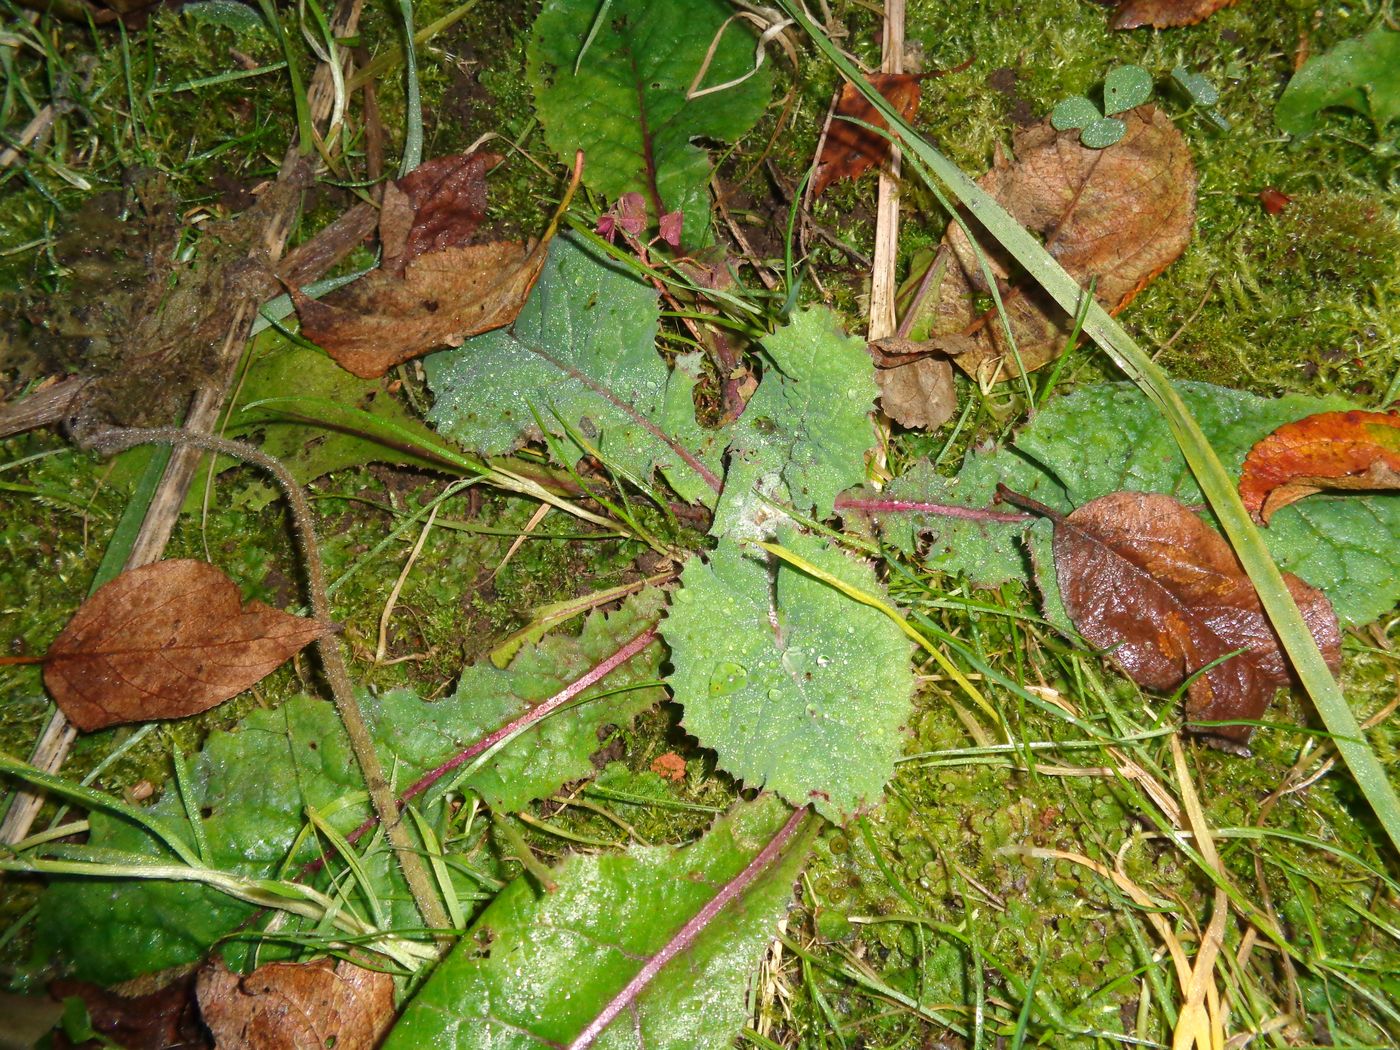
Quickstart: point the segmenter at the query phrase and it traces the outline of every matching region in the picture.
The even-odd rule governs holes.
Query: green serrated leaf
[[[635,847],[620,855],[574,856],[556,868],[556,890],[541,894],[526,877],[517,878],[495,899],[410,1004],[383,1047],[388,1050],[433,1046],[453,1050],[527,1050],[568,1044],[668,941],[748,865],[783,826],[790,811],[770,795],[735,807],[699,841],[688,847]],[[629,1010],[603,1031],[595,1047],[670,1050],[730,1046],[748,1014],[744,992],[788,904],[817,822],[809,823],[738,897],[725,906],[688,949],[664,965]]]
[[[822,814],[839,821],[878,801],[903,745],[900,729],[908,717],[913,686],[909,642],[887,617],[786,565],[777,565],[724,539],[706,561],[691,560],[661,628],[675,669],[667,682],[684,709],[683,725],[705,746],[716,750],[720,766],[747,784],[773,789],[797,806],[812,802]],[[849,558],[812,537],[789,532],[781,541],[790,550],[840,579],[872,594],[883,593],[868,565]]]
[[[230,733],[214,733],[191,765],[189,788],[193,810],[201,813],[212,866],[243,875],[268,878],[281,868],[302,825],[307,806],[326,814],[342,835],[357,827],[369,814],[358,769],[333,704],[298,696],[276,710],[256,711]],[[458,751],[552,695],[656,620],[665,597],[653,588],[632,597],[612,616],[591,615],[578,638],[554,637],[520,653],[505,672],[486,665],[467,669],[454,696],[430,703],[405,690],[360,698],[383,763],[402,789]],[[189,884],[80,879],[55,883],[42,899],[36,934],[36,958],[103,985],[195,960],[252,914],[254,909],[209,889]],[[606,725],[624,725],[663,696],[657,681],[661,646],[655,643],[584,693],[584,697],[625,690],[563,709],[508,743],[465,783],[494,806],[516,809],[594,771],[589,757],[600,747],[599,730]],[[88,849],[113,849],[169,861],[148,836],[126,821],[94,812]],[[417,920],[390,854],[381,849],[362,859],[379,899],[394,901],[391,921],[412,926]],[[189,839],[186,811],[172,790],[152,808]],[[441,800],[430,791],[421,810],[430,821],[441,819]],[[459,896],[477,888],[454,870]],[[305,850],[288,866],[291,871],[317,854]]]
[[[648,0],[611,0],[605,19],[598,20],[598,0],[547,0],[536,20],[527,49],[527,76],[535,93],[536,109],[550,147],[569,164],[579,148],[585,152],[584,183],[613,199],[632,191],[643,194],[654,219],[679,209],[684,215],[682,243],[689,247],[707,242],[710,216],[707,186],[710,165],[706,150],[691,143],[698,138],[731,143],[748,131],[761,115],[772,89],[767,65],[742,83],[715,93],[686,98],[718,33],[723,30],[698,89],[723,84],[753,69],[755,38],[745,22],[729,21],[733,10],[720,0],[692,0],[686,3],[653,3]]]
[[[1104,115],[1109,116],[1129,110],[1146,102],[1151,95],[1153,87],[1152,77],[1144,68],[1134,65],[1124,65],[1111,70],[1106,76],[1103,87],[1104,95]]]
[[[1103,149],[1118,143],[1126,133],[1126,124],[1116,118],[1109,117],[1092,121],[1080,131],[1080,143],[1086,147],[1093,149]]]
[[[1151,410],[1144,395],[1130,384],[1100,384],[1052,401],[1016,437],[1013,448],[970,453],[954,486],[939,501],[988,508],[997,481],[1064,512],[1115,490],[1169,493],[1190,506],[1204,500],[1162,417]],[[1262,533],[1279,566],[1326,592],[1343,624],[1364,624],[1389,611],[1400,597],[1400,494],[1379,493],[1322,496],[1282,509]],[[1296,394],[1272,400],[1211,384],[1179,383],[1176,387],[1228,471],[1237,476],[1250,446],[1279,426],[1315,413],[1358,408],[1338,397],[1316,398]],[[929,564],[960,573],[979,584],[996,585],[1008,579],[1028,580],[1024,558],[1010,555],[1023,526],[961,521],[928,514],[914,519],[931,536]],[[892,498],[916,498],[923,476],[915,475],[903,487],[897,481],[886,494]]]
[[[766,538],[775,513],[765,499],[791,503],[799,512],[821,518],[831,515],[836,495],[864,478],[864,455],[875,441],[870,415],[877,393],[873,365],[862,341],[845,333],[834,313],[820,306],[794,313],[790,323],[762,341],[775,367],[769,369],[733,430],[729,445],[729,465],[711,533],[742,538]]]
[[[1282,131],[1302,137],[1316,130],[1322,110],[1333,107],[1349,108],[1369,117],[1379,131],[1400,116],[1400,33],[1382,24],[1362,35],[1343,42],[1324,54],[1313,57],[1291,79],[1275,109],[1275,121]]]
[[[487,456],[510,452],[539,435],[532,411],[580,458],[585,452],[567,438],[565,422],[625,471],[647,480],[658,469],[685,501],[713,503],[715,493],[708,483],[658,432],[718,473],[721,448],[695,420],[692,393],[699,374],[699,354],[685,355],[669,370],[654,348],[659,317],[657,293],[626,268],[570,236],[555,237],[543,271],[514,325],[467,340],[461,347],[428,356],[424,367],[436,401],[428,419],[444,434]]]
[[[1094,121],[1102,119],[1102,114],[1092,101],[1082,96],[1074,96],[1059,103],[1051,113],[1051,125],[1058,130],[1082,129]]]

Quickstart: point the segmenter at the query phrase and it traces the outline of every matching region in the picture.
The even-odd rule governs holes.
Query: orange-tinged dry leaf
[[[337,363],[360,378],[378,378],[394,365],[514,322],[547,258],[548,241],[581,175],[581,154],[577,162],[573,180],[546,235],[533,245],[500,241],[472,245],[466,244],[485,210],[484,172],[500,158],[490,154],[467,154],[433,160],[386,188],[379,230],[385,255],[382,265],[353,284],[318,301],[290,288],[305,336],[325,349]]]
[[[1350,490],[1400,489],[1400,412],[1347,411],[1312,415],[1279,428],[1252,447],[1243,464],[1239,490],[1242,501],[1255,520],[1267,525],[1274,512],[1306,496],[1327,489]]]
[[[337,1050],[373,1050],[386,1034],[394,1018],[392,976],[366,969],[343,960],[333,965],[330,959],[308,963],[268,963],[244,977],[230,971],[216,959],[201,969],[198,980],[198,999],[204,1021],[215,1038],[215,1047],[229,1050],[299,1050],[309,1047],[333,1047]]]
[[[44,682],[64,715],[80,730],[89,731],[120,723],[182,717],[202,712],[250,687],[310,642],[327,633],[327,625],[279,611],[256,601],[243,604],[237,585],[216,567],[194,559],[163,561],[122,573],[87,599],[48,650],[44,662]]]
[[[1232,5],[1236,0],[1122,0],[1112,19],[1112,28],[1122,30],[1148,26],[1159,28],[1179,27],[1199,23],[1223,8]]]
[[[1290,683],[1288,664],[1252,586],[1228,543],[1179,501],[1164,495],[1119,491],[1092,501],[1066,516],[1051,514],[1055,522],[1053,545],[1056,576],[1066,610],[1080,633],[1139,685],[1156,690],[1175,690],[1190,676],[1235,650],[1244,650],[1195,678],[1188,688],[1186,710],[1190,723],[1261,719],[1277,687]],[[1284,580],[1331,667],[1335,669],[1341,656],[1338,621],[1325,594],[1287,573]],[[1253,727],[1241,726],[1198,726],[1199,731],[1234,749],[1244,748]]]
[[[844,83],[829,124],[813,180],[813,199],[822,194],[831,183],[841,178],[855,178],[890,155],[889,140],[867,128],[842,118],[850,117],[883,129],[888,127],[887,122],[851,83]],[[867,79],[906,120],[912,120],[920,105],[921,81],[926,74],[879,74],[871,74]]]
[[[1047,250],[1082,286],[1094,281],[1096,300],[1112,314],[1121,310],[1186,248],[1193,230],[1197,179],[1189,148],[1169,117],[1147,104],[1119,115],[1128,128],[1121,142],[1100,151],[1081,146],[1078,131],[1057,132],[1047,120],[1023,130],[1014,137],[1014,159],[999,154],[979,183],[1023,225],[1044,237]],[[1003,325],[995,309],[978,313],[976,299],[990,291],[969,238],[953,223],[944,239],[955,257],[941,283],[932,328],[935,335],[961,334],[973,337],[970,348],[953,361],[979,381],[1004,380],[1020,374]],[[1055,358],[1066,347],[1074,322],[1033,280],[1026,277],[988,235],[978,239],[997,279],[1022,363],[1028,372]]]

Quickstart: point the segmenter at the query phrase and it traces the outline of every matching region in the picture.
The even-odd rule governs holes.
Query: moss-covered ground
[[[1023,691],[989,687],[1022,751],[978,747],[936,667],[925,667],[906,757],[881,809],[822,837],[780,941],[755,985],[747,1045],[766,1047],[1168,1046],[1183,996],[1149,913],[1123,887],[1141,887],[1193,954],[1211,917],[1213,883],[1146,796],[1154,782],[1182,799],[1167,734],[1152,731],[1162,706],[1035,619],[1035,598],[1016,589],[972,591],[907,559],[888,573],[894,595]],[[1187,251],[1120,318],[1171,374],[1259,392],[1339,393],[1373,408],[1395,398],[1400,375],[1400,200],[1393,143],[1358,114],[1332,112],[1322,133],[1296,143],[1275,128],[1271,111],[1303,45],[1318,54],[1386,13],[1376,0],[1245,0],[1188,29],[1110,33],[1104,7],[1082,0],[911,0],[907,34],[926,69],[962,69],[926,81],[917,124],[968,173],[981,174],[1018,124],[1041,118],[1062,98],[1091,91],[1115,64],[1143,65],[1190,144],[1201,177],[1195,238]],[[289,87],[280,70],[221,84],[223,73],[281,61],[275,38],[162,8],[137,29],[94,29],[24,12],[4,2],[2,128],[12,136],[43,103],[61,101],[52,132],[0,175],[0,303],[5,393],[16,393],[92,340],[88,275],[63,254],[64,231],[143,168],[164,172],[194,250],[198,223],[238,212],[276,168],[296,124]],[[1229,1006],[1232,1033],[1256,1033],[1253,1045],[1384,1047],[1400,1043],[1400,928],[1395,857],[1343,769],[1309,764],[1319,740],[1302,729],[1258,734],[1250,760],[1188,746],[1188,762],[1238,907],[1227,923],[1215,980]],[[635,540],[577,538],[589,527],[554,511],[505,559],[538,505],[479,487],[446,502],[398,596],[378,663],[381,613],[421,529],[417,523],[377,546],[451,480],[406,468],[367,464],[338,470],[310,484],[332,580],[353,570],[333,598],[360,685],[441,695],[460,670],[529,621],[534,609],[654,574],[658,559]],[[7,655],[41,654],[85,595],[138,472],[71,449],[50,429],[0,442],[0,635]],[[558,193],[557,167],[537,131],[523,69],[531,4],[485,1],[419,49],[426,157],[453,153],[490,132],[521,147],[492,183],[491,221],[527,234],[539,230]],[[546,862],[574,848],[567,834],[613,840],[619,818],[646,842],[685,841],[735,792],[662,706],[610,743],[590,808],[542,803],[523,835]],[[780,259],[785,197],[810,163],[837,77],[829,65],[803,50],[796,69],[779,59],[774,106],[717,170],[761,256]],[[282,606],[298,602],[296,556],[277,502],[250,509],[251,472],[230,469],[178,527],[170,555],[212,558],[251,595]],[[143,738],[101,769],[95,786],[118,794],[168,779],[172,746],[192,752],[208,732],[318,683],[311,662],[296,660],[235,701]],[[1398,618],[1348,638],[1341,675],[1352,708],[1365,720],[1396,699]],[[26,755],[51,709],[34,666],[0,674],[0,752]],[[835,239],[868,256],[873,242],[874,182],[837,184],[814,212]],[[971,408],[944,467],[970,442],[1003,436],[1025,409],[1003,388],[985,394],[960,377],[959,395]],[[813,271],[858,331],[869,277],[845,252],[821,244]],[[1140,780],[1102,749],[1081,748],[1071,723],[1025,701],[1025,688],[1067,710],[1092,711],[1131,745]],[[348,169],[313,192],[294,243],[344,210],[364,183],[363,138],[353,138]],[[24,960],[36,884],[8,879],[0,888],[4,966]],[[843,44],[870,66],[879,59],[877,5],[833,0],[832,23],[850,31]],[[908,190],[900,265],[940,238],[946,221],[926,191]],[[1169,85],[1174,65],[1199,71],[1220,87],[1224,132]],[[63,773],[85,777],[140,730],[122,727],[81,737]],[[379,54],[399,40],[394,4],[367,5],[358,45]],[[404,82],[393,67],[378,82],[391,162],[401,144]],[[1070,351],[1056,389],[1118,376],[1088,344]],[[897,438],[892,464],[944,449],[948,432]],[[1299,698],[1281,695],[1271,719],[1305,727],[1311,716]],[[1370,734],[1379,757],[1393,771],[1397,741],[1392,719]],[[668,751],[686,760],[685,779],[673,785],[650,769]],[[420,27],[450,10],[449,0],[424,0],[414,14]],[[423,399],[420,372],[402,369],[398,397]],[[1273,942],[1238,917],[1257,908],[1282,938]],[[1292,198],[1279,215],[1260,206],[1265,188]]]

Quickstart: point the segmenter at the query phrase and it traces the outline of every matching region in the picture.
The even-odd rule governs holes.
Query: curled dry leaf
[[[1400,412],[1348,411],[1316,414],[1281,427],[1253,446],[1243,464],[1239,490],[1243,503],[1255,520],[1267,525],[1274,512],[1304,497],[1326,489],[1349,490],[1400,489]]]
[[[196,560],[180,559],[160,562],[124,572],[89,596],[50,647],[44,661],[44,682],[64,715],[80,730],[89,731],[125,722],[182,717],[202,712],[250,687],[310,642],[326,634],[329,626],[251,601],[243,605],[237,585],[216,567]]]
[[[447,156],[425,162],[405,177],[386,184],[380,215],[380,235],[385,268],[401,275],[407,263],[422,254],[467,246],[485,214],[487,201],[485,174],[501,160],[497,154],[474,152]]]
[[[1290,682],[1287,662],[1253,587],[1228,543],[1179,501],[1164,495],[1118,491],[1091,501],[1065,516],[1038,507],[1055,521],[1053,547],[1056,575],[1065,607],[1079,632],[1138,684],[1156,690],[1174,690],[1188,678],[1237,649],[1241,651],[1194,678],[1187,690],[1186,714],[1190,723],[1260,719],[1267,709],[1275,689]],[[1323,593],[1288,573],[1284,579],[1317,643],[1334,670],[1340,659],[1340,632],[1331,604]],[[1243,749],[1253,732],[1250,725],[1196,727],[1231,749]]]
[[[1199,23],[1223,8],[1232,5],[1236,0],[1122,0],[1113,16],[1112,29],[1123,30],[1147,26],[1158,28],[1180,27]]]
[[[952,417],[956,410],[956,390],[949,358],[970,348],[973,341],[961,336],[951,335],[925,341],[917,341],[896,337],[876,341],[870,345],[881,356],[876,376],[883,411],[902,426],[934,430]]]
[[[484,172],[497,158],[485,154],[439,158],[387,188],[379,227],[386,256],[383,265],[346,288],[318,302],[291,288],[304,335],[325,349],[336,362],[360,378],[378,378],[395,365],[513,322],[544,265],[551,230],[534,245],[505,241],[465,244],[480,218],[485,201]]]
[[[246,1050],[299,1050],[306,1047],[334,1047],[338,1050],[373,1050],[387,1033],[394,1017],[393,980],[389,974],[366,969],[344,960],[334,964],[328,958],[309,963],[268,963],[244,977],[232,972],[216,959],[201,969],[198,980],[198,998],[201,1012],[218,1048]]]
[[[819,197],[836,179],[857,177],[889,156],[890,144],[887,139],[868,128],[844,118],[851,118],[887,130],[888,124],[865,97],[850,83],[844,83],[830,120],[813,179],[812,198]],[[918,109],[921,97],[921,80],[928,74],[892,74],[878,73],[866,78],[906,120],[912,120]]]
[[[993,167],[979,182],[1021,224],[1044,237],[1046,248],[1081,286],[1094,282],[1095,299],[1112,314],[1121,310],[1186,248],[1193,229],[1197,178],[1187,144],[1168,116],[1148,104],[1119,115],[1128,128],[1121,142],[1101,150],[1081,146],[1078,131],[1057,132],[1047,120],[1015,134],[1014,159],[998,154]],[[942,279],[932,328],[935,334],[959,333],[974,338],[972,348],[954,361],[978,381],[1004,380],[1020,373],[996,309],[979,312],[975,299],[990,292],[970,240],[955,223],[943,239],[955,257]],[[1021,360],[1027,371],[1040,367],[1064,350],[1074,322],[985,235],[978,239],[997,280]]]

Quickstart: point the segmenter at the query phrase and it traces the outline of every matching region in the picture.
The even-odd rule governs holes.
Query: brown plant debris
[[[887,122],[853,84],[844,83],[828,126],[813,179],[812,199],[818,197],[835,181],[842,178],[857,178],[875,164],[881,163],[890,155],[890,141],[880,134],[847,118],[852,118],[881,129],[888,129]],[[907,121],[913,119],[921,99],[921,80],[929,74],[877,73],[866,78]]]
[[[1237,0],[1122,0],[1113,16],[1111,24],[1113,29],[1124,30],[1148,26],[1156,28],[1167,28],[1191,25],[1201,22],[1223,8],[1232,5]]]
[[[1081,146],[1077,131],[1058,132],[1046,120],[1014,135],[1014,159],[998,153],[992,169],[978,181],[1019,222],[1044,238],[1047,250],[1080,285],[1094,284],[1095,299],[1112,314],[1121,310],[1186,248],[1193,230],[1197,177],[1187,144],[1168,116],[1148,104],[1120,115],[1128,129],[1121,142],[1100,151]],[[973,337],[969,350],[955,358],[957,365],[979,381],[1004,380],[1019,374],[1015,354],[996,309],[980,310],[976,299],[991,292],[972,244],[959,225],[951,224],[944,240],[955,258],[941,282],[932,325],[934,335],[961,334]],[[1022,364],[1028,372],[1055,358],[1066,347],[1074,321],[984,233],[978,241],[998,284]]]
[[[307,338],[324,348],[336,362],[360,378],[377,378],[397,364],[513,322],[543,267],[553,226],[535,245],[503,241],[467,244],[485,210],[485,172],[498,158],[489,154],[469,154],[432,160],[386,189],[379,231],[385,254],[383,265],[348,287],[317,302],[295,288],[290,289]]]
[[[120,723],[187,716],[201,712],[247,689],[330,628],[326,625],[279,611],[256,601],[243,604],[236,584],[214,566],[197,560],[179,559],[160,562],[123,572],[88,598],[50,647],[44,661],[44,682],[64,715],[80,730],[89,731]]]
[[[195,973],[191,972],[150,993],[125,995],[85,981],[58,979],[49,984],[49,993],[56,1001],[76,997],[83,1001],[93,1031],[128,1050],[203,1050],[214,1046],[199,1019],[194,995]],[[92,1046],[92,1041],[76,1045],[61,1030],[54,1033],[54,1047],[61,1050],[77,1045]]]

